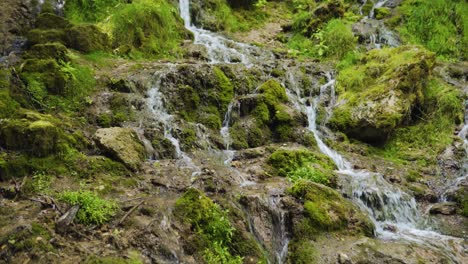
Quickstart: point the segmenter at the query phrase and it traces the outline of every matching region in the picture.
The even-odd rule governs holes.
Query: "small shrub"
[[[95,224],[100,225],[110,220],[110,218],[114,216],[117,210],[117,204],[113,201],[105,200],[99,197],[94,193],[90,191],[80,190],[82,191],[65,191],[59,195],[59,200],[63,201],[71,205],[79,205],[80,209],[77,214],[78,221],[82,223],[87,225],[91,224]]]

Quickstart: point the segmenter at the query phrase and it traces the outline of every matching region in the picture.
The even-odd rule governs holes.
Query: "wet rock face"
[[[431,207],[430,212],[431,214],[435,214],[452,215],[456,213],[457,208],[457,204],[453,202],[443,202],[445,203],[440,203],[436,204]]]
[[[138,138],[138,137],[134,131],[128,128],[112,127],[114,128],[108,128],[98,129],[95,134],[94,138],[98,146],[110,157],[124,163],[126,167],[134,171],[138,170],[145,157],[145,152],[144,147]]]
[[[359,65],[352,67],[341,72],[338,78],[338,89],[340,93],[337,104],[330,122],[331,127],[345,132],[348,136],[372,143],[380,143],[386,140],[387,136],[397,127],[412,120],[410,114],[417,103],[423,100],[423,90],[434,63],[434,54],[417,47],[403,46],[395,49],[374,50],[368,53]]]

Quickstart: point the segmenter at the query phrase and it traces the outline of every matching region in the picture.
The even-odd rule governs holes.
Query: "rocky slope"
[[[3,39],[0,78],[0,263],[423,263],[466,263],[467,215],[467,133],[465,105],[468,70],[463,44],[467,36],[457,32],[451,50],[439,49],[423,37],[410,39],[410,21],[421,16],[413,6],[426,7],[418,1],[280,1],[276,2],[223,0],[195,1],[87,1],[32,1],[8,0],[1,18]],[[453,4],[453,28],[467,22],[462,4]],[[434,13],[445,9],[438,5]]]

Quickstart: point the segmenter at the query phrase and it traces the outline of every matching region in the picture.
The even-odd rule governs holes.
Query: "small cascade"
[[[184,21],[185,27],[194,34],[195,44],[200,44],[206,47],[209,61],[214,64],[219,63],[241,63],[249,67],[254,65],[252,63],[254,59],[261,60],[266,60],[274,58],[272,54],[261,49],[247,44],[233,41],[213,32],[200,28],[192,24],[190,12],[190,4],[189,0],[179,0],[180,15]]]
[[[200,175],[201,169],[194,164],[192,160],[186,153],[181,150],[179,140],[172,135],[173,127],[174,123],[173,116],[169,114],[165,108],[165,98],[163,94],[160,90],[161,85],[163,77],[175,69],[175,65],[171,64],[167,69],[161,70],[154,74],[155,81],[152,88],[148,92],[148,99],[147,104],[155,119],[156,120],[162,123],[164,130],[164,137],[170,141],[174,147],[176,155],[181,167],[185,167],[194,170],[192,176]]]
[[[375,9],[378,8],[382,7],[389,1],[387,0],[377,0],[377,2],[373,5],[372,9],[371,9],[368,17],[371,18],[375,19]]]
[[[282,264],[285,262],[288,250],[289,240],[289,235],[286,229],[286,212],[280,206],[281,198],[278,196],[269,196],[269,208],[271,209],[273,226],[273,231],[274,238],[273,243],[274,247],[276,264]]]
[[[229,130],[229,126],[231,122],[232,112],[234,107],[238,108],[238,101],[234,100],[232,101],[231,101],[225,114],[224,121],[223,119],[222,127],[220,130],[221,137],[223,138],[223,141],[225,148],[223,152],[226,157],[224,161],[224,165],[228,165],[232,162],[234,155],[234,151],[230,149],[232,142],[232,141]]]
[[[462,139],[463,143],[463,147],[465,151],[465,156],[462,169],[461,168],[460,176],[455,179],[449,183],[441,195],[439,200],[442,202],[446,202],[448,199],[447,194],[457,188],[464,182],[468,180],[468,101],[465,101],[465,112],[464,125],[460,131],[459,131],[458,136]]]
[[[454,238],[442,235],[430,230],[417,208],[416,202],[413,197],[405,193],[385,180],[382,175],[364,170],[355,170],[350,162],[337,152],[326,145],[322,138],[322,134],[316,125],[317,108],[324,96],[335,97],[334,88],[335,80],[327,73],[328,82],[320,87],[320,95],[313,97],[302,94],[292,73],[288,73],[287,77],[290,85],[287,92],[290,99],[298,110],[306,113],[308,120],[308,129],[313,133],[320,151],[332,159],[338,168],[338,173],[346,177],[346,181],[344,192],[350,195],[357,205],[363,210],[367,212],[375,224],[377,236],[384,239],[400,240],[425,246],[431,249],[440,251],[456,263],[458,258],[452,252],[461,252],[461,239]],[[330,115],[332,105],[327,110]]]

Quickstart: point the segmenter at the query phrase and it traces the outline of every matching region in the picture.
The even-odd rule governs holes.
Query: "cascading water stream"
[[[461,170],[461,175],[449,183],[445,189],[442,193],[439,200],[442,202],[446,202],[448,199],[447,194],[458,187],[458,186],[464,182],[468,179],[468,101],[465,101],[465,110],[464,125],[458,134],[458,137],[462,139],[463,143],[463,147],[465,151],[465,159],[463,163],[463,166]]]
[[[403,192],[389,183],[379,174],[363,170],[354,170],[352,164],[337,152],[326,145],[322,139],[322,135],[316,126],[317,108],[324,96],[335,97],[334,85],[335,81],[327,74],[328,82],[320,87],[320,92],[318,96],[314,97],[302,95],[294,75],[289,71],[287,76],[289,84],[288,96],[298,110],[305,112],[308,118],[308,128],[314,136],[320,151],[332,159],[338,168],[338,173],[346,177],[348,182],[346,193],[350,193],[353,199],[360,208],[368,213],[375,225],[377,236],[383,239],[398,240],[414,243],[427,247],[433,250],[438,250],[449,258],[455,263],[460,263],[453,251],[462,252],[461,239],[445,236],[430,230],[425,224],[425,220],[417,209],[417,205],[413,197]],[[333,105],[329,104],[326,109],[329,115]]]
[[[163,94],[160,90],[161,85],[163,77],[174,70],[175,65],[171,64],[166,69],[158,71],[154,74],[155,81],[152,88],[148,92],[148,98],[147,103],[150,110],[156,120],[162,123],[164,131],[164,137],[171,142],[174,147],[175,151],[176,157],[180,162],[181,167],[185,167],[194,170],[192,176],[195,176],[199,174],[201,170],[195,165],[190,157],[186,153],[181,150],[179,140],[172,135],[173,125],[173,116],[169,114],[165,108],[165,98]]]
[[[179,0],[180,15],[184,21],[184,24],[187,29],[194,34],[194,44],[200,44],[206,47],[210,63],[241,63],[249,67],[253,65],[252,62],[253,59],[272,59],[272,54],[253,46],[231,40],[213,32],[200,28],[192,24],[190,10],[190,4],[189,0]]]

